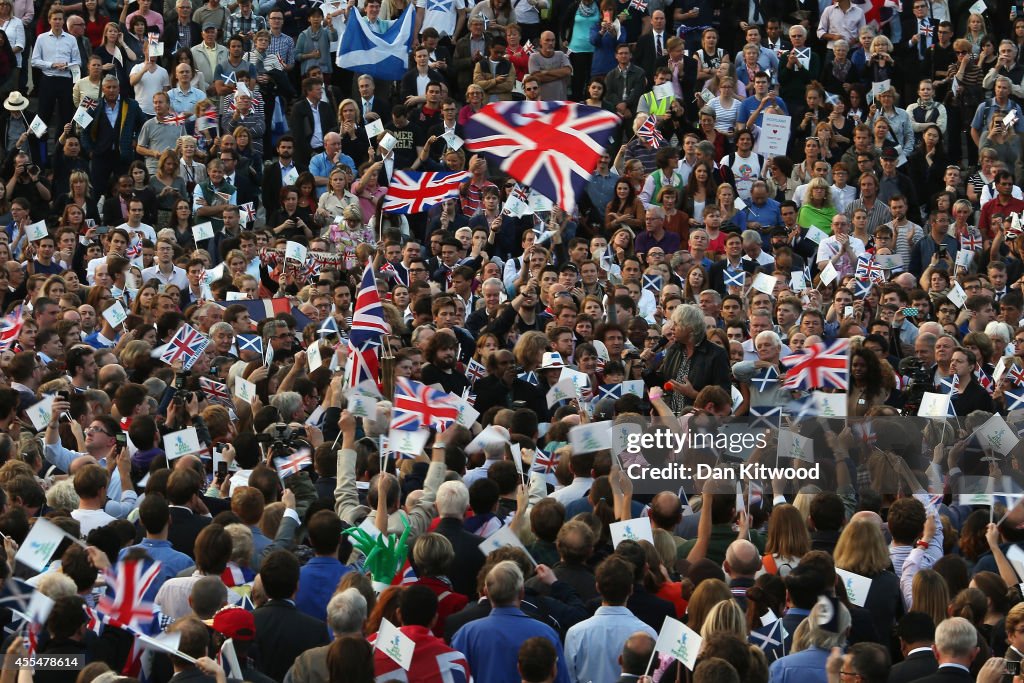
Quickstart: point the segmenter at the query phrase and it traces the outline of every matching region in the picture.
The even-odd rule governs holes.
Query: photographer
[[[49,202],[53,199],[49,185],[41,176],[41,168],[33,162],[29,154],[24,151],[20,151],[15,155],[12,175],[6,183],[7,199],[23,198],[29,201],[32,215],[42,217],[49,213]]]

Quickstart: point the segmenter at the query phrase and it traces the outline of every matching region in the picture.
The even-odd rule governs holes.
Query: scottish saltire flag
[[[727,268],[723,273],[724,279],[724,283],[726,287],[734,286],[739,287],[744,287],[746,273],[744,271],[731,268]]]
[[[530,371],[519,374],[517,377],[519,379],[534,385],[536,387],[539,383],[536,373],[533,371]]]
[[[367,74],[378,80],[400,81],[408,68],[408,60],[414,37],[415,9],[410,4],[395,23],[390,26],[383,34],[378,34],[371,30],[364,16],[357,12],[351,13],[339,46],[336,62],[337,66],[350,70],[360,75]]]
[[[856,299],[865,299],[869,296],[874,285],[872,281],[866,278],[858,278],[853,279],[854,284],[854,288],[853,292]]]
[[[253,334],[249,335],[236,335],[236,344],[239,353],[246,351],[251,351],[257,353],[261,358],[263,355],[263,347],[262,338],[258,335]]]
[[[465,123],[466,148],[489,156],[508,175],[571,212],[577,204],[577,198],[592,175],[613,131],[621,122],[617,115],[599,108],[576,103],[555,101],[516,102],[509,101],[488,104]]]
[[[775,406],[750,406],[750,415],[753,419],[750,426],[753,429],[765,428],[779,431],[782,414],[782,408]]]
[[[1015,390],[1006,390],[1003,394],[1006,400],[1006,409],[1010,411],[1024,408],[1024,389],[1019,389]]]
[[[333,315],[328,315],[321,324],[318,329],[317,334],[321,339],[324,337],[334,335],[339,335],[339,330],[337,322]]]
[[[954,397],[959,395],[959,378],[956,374],[948,377],[940,377],[937,387],[941,393],[947,394]]]
[[[778,383],[779,379],[779,374],[777,369],[773,366],[767,366],[754,375],[751,380],[751,383],[756,385],[759,391],[763,392]]]
[[[459,187],[471,177],[467,171],[453,172],[424,172],[395,170],[384,201],[383,211],[400,214],[413,214],[422,213],[445,200],[459,197]]]
[[[597,400],[608,398],[616,400],[622,397],[622,384],[606,384],[597,386],[597,394],[595,398]]]

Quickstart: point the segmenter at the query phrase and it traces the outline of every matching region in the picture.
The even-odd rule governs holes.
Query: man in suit
[[[225,181],[236,189],[239,205],[252,202],[255,210],[259,205],[259,188],[252,167],[247,165],[243,168],[238,168],[239,158],[238,152],[233,149],[222,149],[219,154],[219,158],[223,165]]]
[[[376,93],[375,88],[376,86],[373,77],[367,74],[359,75],[357,86],[359,95],[357,102],[364,121],[368,113],[376,113],[383,120],[387,120],[391,112],[391,103],[386,97]]]
[[[854,677],[866,683],[884,683],[890,670],[890,657],[887,649],[878,643],[866,642],[860,642],[850,646],[845,655],[834,655],[829,658],[827,666],[830,679],[834,672],[838,679],[840,671],[850,677]]]
[[[171,523],[167,530],[167,539],[175,550],[184,553],[190,557],[195,558],[196,535],[210,524],[211,518],[196,513],[203,482],[194,469],[175,469],[167,479],[167,502],[170,503]]]
[[[644,70],[632,62],[632,52],[628,45],[622,44],[617,47],[615,55],[617,66],[608,73],[605,78],[605,89],[604,102],[605,108],[618,114],[623,119],[624,125],[631,125],[640,98],[647,89],[647,78]]]
[[[325,623],[299,611],[294,602],[298,590],[300,567],[296,556],[287,550],[280,550],[271,553],[264,558],[259,574],[268,602],[254,612],[256,627],[256,646],[261,655],[258,667],[260,671],[278,681],[282,681],[291,666],[302,653],[309,649],[328,644],[327,628]],[[294,515],[297,522],[297,513],[285,511],[286,515]]]
[[[452,565],[449,574],[453,589],[457,592],[470,597],[476,594],[476,583],[477,575],[484,562],[484,556],[478,551],[474,554],[471,550],[478,548],[481,538],[463,528],[463,517],[469,505],[469,491],[465,483],[450,480],[439,487],[435,504],[441,519],[434,532],[444,536],[450,541],[459,560]]]
[[[932,647],[938,662],[938,667],[934,674],[917,679],[920,683],[965,683],[974,680],[969,669],[979,651],[977,644],[978,635],[974,626],[967,620],[961,617],[954,617],[945,620],[937,626],[935,633],[935,643]]]
[[[622,669],[620,678],[615,683],[636,683],[640,677],[645,675],[655,647],[655,639],[651,638],[649,634],[643,631],[638,631],[630,636],[625,642],[618,660]]]
[[[665,44],[671,34],[667,31],[665,14],[663,10],[655,10],[651,15],[651,30],[641,35],[637,41],[635,51],[635,63],[642,69],[644,73],[653,75],[656,67],[666,63],[667,52]]]
[[[110,178],[127,171],[128,166],[135,158],[135,142],[144,122],[144,116],[135,99],[121,98],[120,85],[116,76],[109,75],[104,77],[101,86],[102,98],[97,108],[93,123],[81,137],[83,149],[92,155],[90,169],[93,187],[107,187]]]
[[[164,59],[166,68],[173,69],[176,62],[176,54],[181,48],[190,50],[202,41],[202,33],[200,25],[191,19],[192,7],[190,0],[177,0],[175,7],[176,15],[165,23],[164,38]]]
[[[276,149],[278,160],[265,167],[262,180],[263,200],[267,217],[271,216],[280,206],[280,192],[283,187],[294,184],[299,174],[308,167],[300,166],[293,161],[293,156],[296,144],[294,138],[290,135],[284,135],[278,141]]]
[[[84,76],[87,72],[87,66],[89,58],[92,54],[91,44],[89,40],[85,35],[86,22],[81,16],[75,15],[71,15],[66,20],[67,33],[75,38],[79,49],[80,61],[79,65],[80,71]]]
[[[905,18],[902,23],[903,55],[903,63],[909,68],[908,82],[919,80],[926,77],[930,62],[930,50],[937,40],[938,20],[930,12],[931,3],[926,0],[913,0],[912,9],[912,16]]]
[[[293,106],[290,124],[291,133],[295,140],[294,156],[296,164],[303,167],[308,167],[311,157],[322,152],[324,147],[323,138],[328,132],[337,129],[336,113],[329,105],[322,101],[323,81],[306,77],[302,82],[303,98]]]
[[[907,613],[900,619],[897,629],[903,661],[892,666],[888,679],[888,683],[909,683],[934,673],[938,665],[932,648],[934,641],[935,627],[931,617],[927,613],[913,611]]]

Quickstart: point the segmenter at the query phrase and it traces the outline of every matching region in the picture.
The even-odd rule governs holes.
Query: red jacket
[[[471,679],[468,663],[463,654],[449,647],[439,638],[434,636],[425,626],[402,626],[399,630],[416,643],[410,670],[406,674],[408,683],[468,683]],[[375,674],[378,680],[387,680],[387,675],[399,671],[402,667],[380,650],[374,650]]]
[[[421,577],[416,580],[414,585],[424,585],[434,592],[438,599],[437,619],[433,628],[433,634],[438,637],[443,637],[445,621],[448,616],[462,610],[468,603],[468,596],[455,592],[450,583],[439,578],[431,577]]]

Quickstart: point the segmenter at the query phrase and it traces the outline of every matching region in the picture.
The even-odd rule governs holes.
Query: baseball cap
[[[896,149],[891,147],[887,147],[883,149],[881,154],[881,158],[886,159],[893,160],[898,159],[899,155]]]
[[[203,621],[219,633],[233,640],[249,641],[255,639],[255,628],[254,617],[252,613],[240,607],[228,606],[217,612],[211,620]]]

